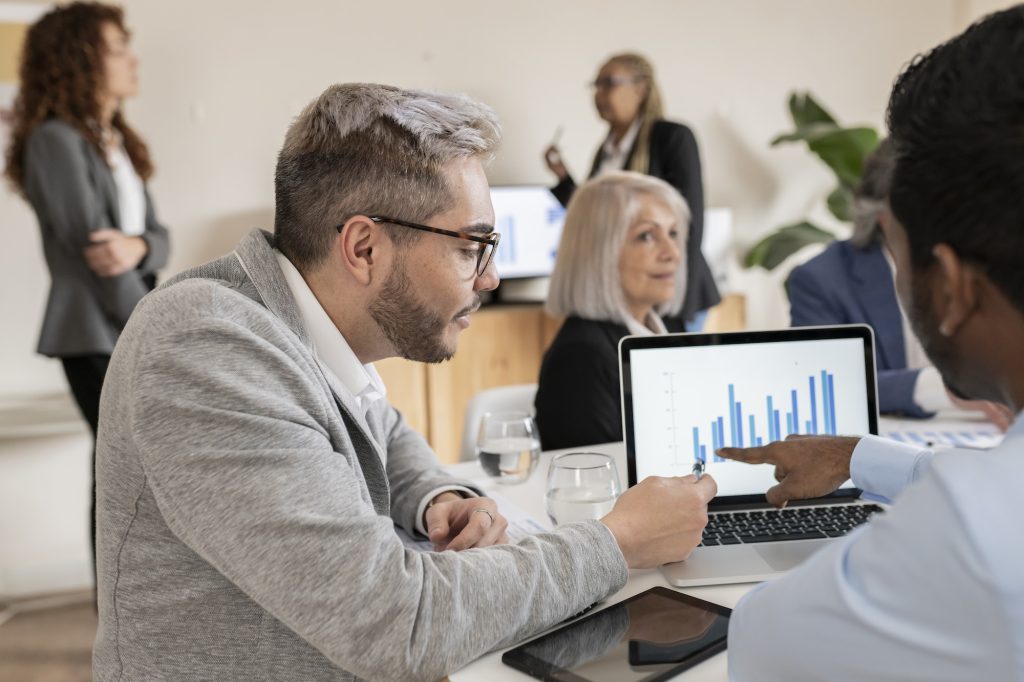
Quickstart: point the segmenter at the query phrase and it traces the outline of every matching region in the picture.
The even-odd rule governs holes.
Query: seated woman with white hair
[[[566,319],[543,359],[535,402],[536,418],[543,448],[549,450],[616,441],[623,439],[617,346],[622,336],[667,333],[661,316],[678,313],[685,295],[686,271],[681,255],[685,252],[690,214],[684,198],[667,182],[635,172],[612,172],[591,180],[576,191],[568,207],[546,307],[550,315]]]

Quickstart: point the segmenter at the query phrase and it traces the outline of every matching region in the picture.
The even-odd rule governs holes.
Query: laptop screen
[[[565,214],[565,210],[547,187],[537,185],[491,186],[491,196],[495,214],[495,228],[501,235],[501,241],[494,258],[500,276],[504,279],[550,276],[553,268]]]
[[[676,476],[689,474],[695,461],[701,460],[718,485],[718,502],[764,502],[764,492],[775,483],[773,466],[736,463],[716,456],[715,449],[727,446],[748,447],[785,439],[790,434],[860,435],[877,432],[877,419],[872,332],[866,325],[722,334],[683,334],[624,338],[620,344],[624,421],[630,486],[648,476]],[[844,488],[856,494],[849,481]]]

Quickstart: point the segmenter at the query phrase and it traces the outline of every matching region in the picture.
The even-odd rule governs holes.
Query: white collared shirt
[[[127,153],[122,144],[118,144],[107,150],[107,159],[109,163],[117,191],[118,211],[120,222],[119,228],[126,236],[139,236],[145,232],[145,222],[146,206],[144,184],[134,167]]]
[[[328,377],[328,381],[337,381],[354,397],[364,416],[372,403],[386,396],[386,388],[379,374],[371,363],[362,364],[343,336],[317,299],[298,270],[281,252],[275,251],[277,260],[302,317],[304,325],[312,343],[314,353]]]
[[[302,317],[304,325],[312,343],[314,354],[329,383],[336,382],[354,397],[364,417],[372,404],[386,396],[386,388],[382,379],[372,363],[361,363],[342,334],[321,305],[298,270],[281,252],[275,251],[278,263]],[[429,535],[422,522],[427,506],[436,496],[448,491],[458,492],[464,497],[476,497],[477,493],[462,486],[442,486],[428,492],[420,501],[416,521],[416,529],[424,535]],[[387,453],[383,443],[380,449],[385,466]]]
[[[876,437],[864,437],[854,450],[849,470],[854,484],[880,498],[896,499],[893,507],[819,552],[788,574],[754,587],[733,610],[729,631],[729,678],[734,682],[799,682],[805,680],[1024,680],[1024,549],[1018,517],[1020,490],[1024,480],[1024,422],[1019,415],[1000,446],[988,451],[952,450],[936,454]]]
[[[602,146],[601,157],[596,174],[598,176],[609,172],[624,170],[629,156],[639,132],[641,121],[637,118],[616,146],[610,133]]]
[[[654,311],[650,311],[647,315],[643,323],[637,320],[631,315],[625,315],[625,324],[631,335],[640,336],[646,336],[666,334],[667,330],[661,318]]]

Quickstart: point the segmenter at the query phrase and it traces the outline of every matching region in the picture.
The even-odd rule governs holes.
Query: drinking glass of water
[[[545,500],[547,512],[553,523],[560,525],[582,520],[599,519],[611,511],[621,490],[615,462],[610,455],[585,452],[560,454],[552,460],[549,470]]]
[[[521,483],[527,480],[535,468],[540,455],[540,443],[536,425],[531,415],[525,412],[488,412],[483,415],[477,442],[477,452],[480,463],[485,472],[499,483]]]

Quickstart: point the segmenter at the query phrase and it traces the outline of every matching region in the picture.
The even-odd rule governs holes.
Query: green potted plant
[[[843,127],[807,92],[793,92],[789,99],[789,110],[795,130],[775,137],[771,142],[771,146],[802,141],[835,173],[838,183],[827,199],[827,206],[832,215],[842,222],[852,222],[853,192],[860,180],[866,158],[879,144],[879,135],[873,127]],[[759,266],[767,270],[773,269],[795,252],[810,244],[829,242],[836,238],[834,234],[805,219],[779,228],[759,241],[746,255],[744,262],[747,267]]]

